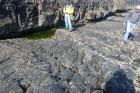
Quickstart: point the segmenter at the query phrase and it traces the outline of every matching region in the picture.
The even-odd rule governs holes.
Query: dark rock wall
[[[0,33],[9,31],[9,29],[15,31],[26,30],[31,28],[35,28],[39,26],[45,26],[64,25],[63,23],[64,18],[63,17],[63,7],[65,4],[66,0],[65,1],[63,0],[1,0],[0,3],[0,23],[1,21],[0,28],[1,32]],[[83,22],[100,18],[105,17],[112,12],[115,12],[117,8],[118,9],[126,9],[121,7],[124,6],[125,0],[118,1],[119,3],[115,3],[118,2],[114,0],[76,0],[71,0],[75,8],[74,19],[73,21],[76,22]]]

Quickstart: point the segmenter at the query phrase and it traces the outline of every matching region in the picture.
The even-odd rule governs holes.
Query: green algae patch
[[[51,38],[55,37],[56,28],[52,28],[52,29],[45,30],[32,33],[32,34],[25,35],[21,38],[30,39],[28,40],[33,40],[46,39],[53,39]]]

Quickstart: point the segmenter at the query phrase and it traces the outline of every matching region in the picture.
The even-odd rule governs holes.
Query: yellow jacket
[[[66,14],[73,15],[74,11],[74,7],[71,5],[73,4],[69,5],[68,5],[64,7],[63,12]]]

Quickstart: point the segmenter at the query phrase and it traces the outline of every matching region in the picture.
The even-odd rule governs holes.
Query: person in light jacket
[[[65,25],[66,29],[69,29],[67,30],[72,31],[73,30],[72,23],[71,19],[72,19],[74,11],[74,9],[73,5],[69,2],[67,2],[66,5],[63,10],[65,19]]]
[[[139,22],[140,18],[140,6],[137,6],[135,11],[130,12],[127,18],[126,27],[126,31],[123,37],[124,42],[127,43],[129,39],[132,39],[130,38],[134,37],[133,33],[132,33],[134,29],[138,28],[137,27],[137,23]]]

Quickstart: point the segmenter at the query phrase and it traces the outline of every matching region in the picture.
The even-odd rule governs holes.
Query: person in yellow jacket
[[[66,5],[63,10],[65,19],[65,27],[70,31],[74,30],[73,29],[71,20],[73,16],[74,10],[74,9],[73,5],[69,2],[67,2]]]

